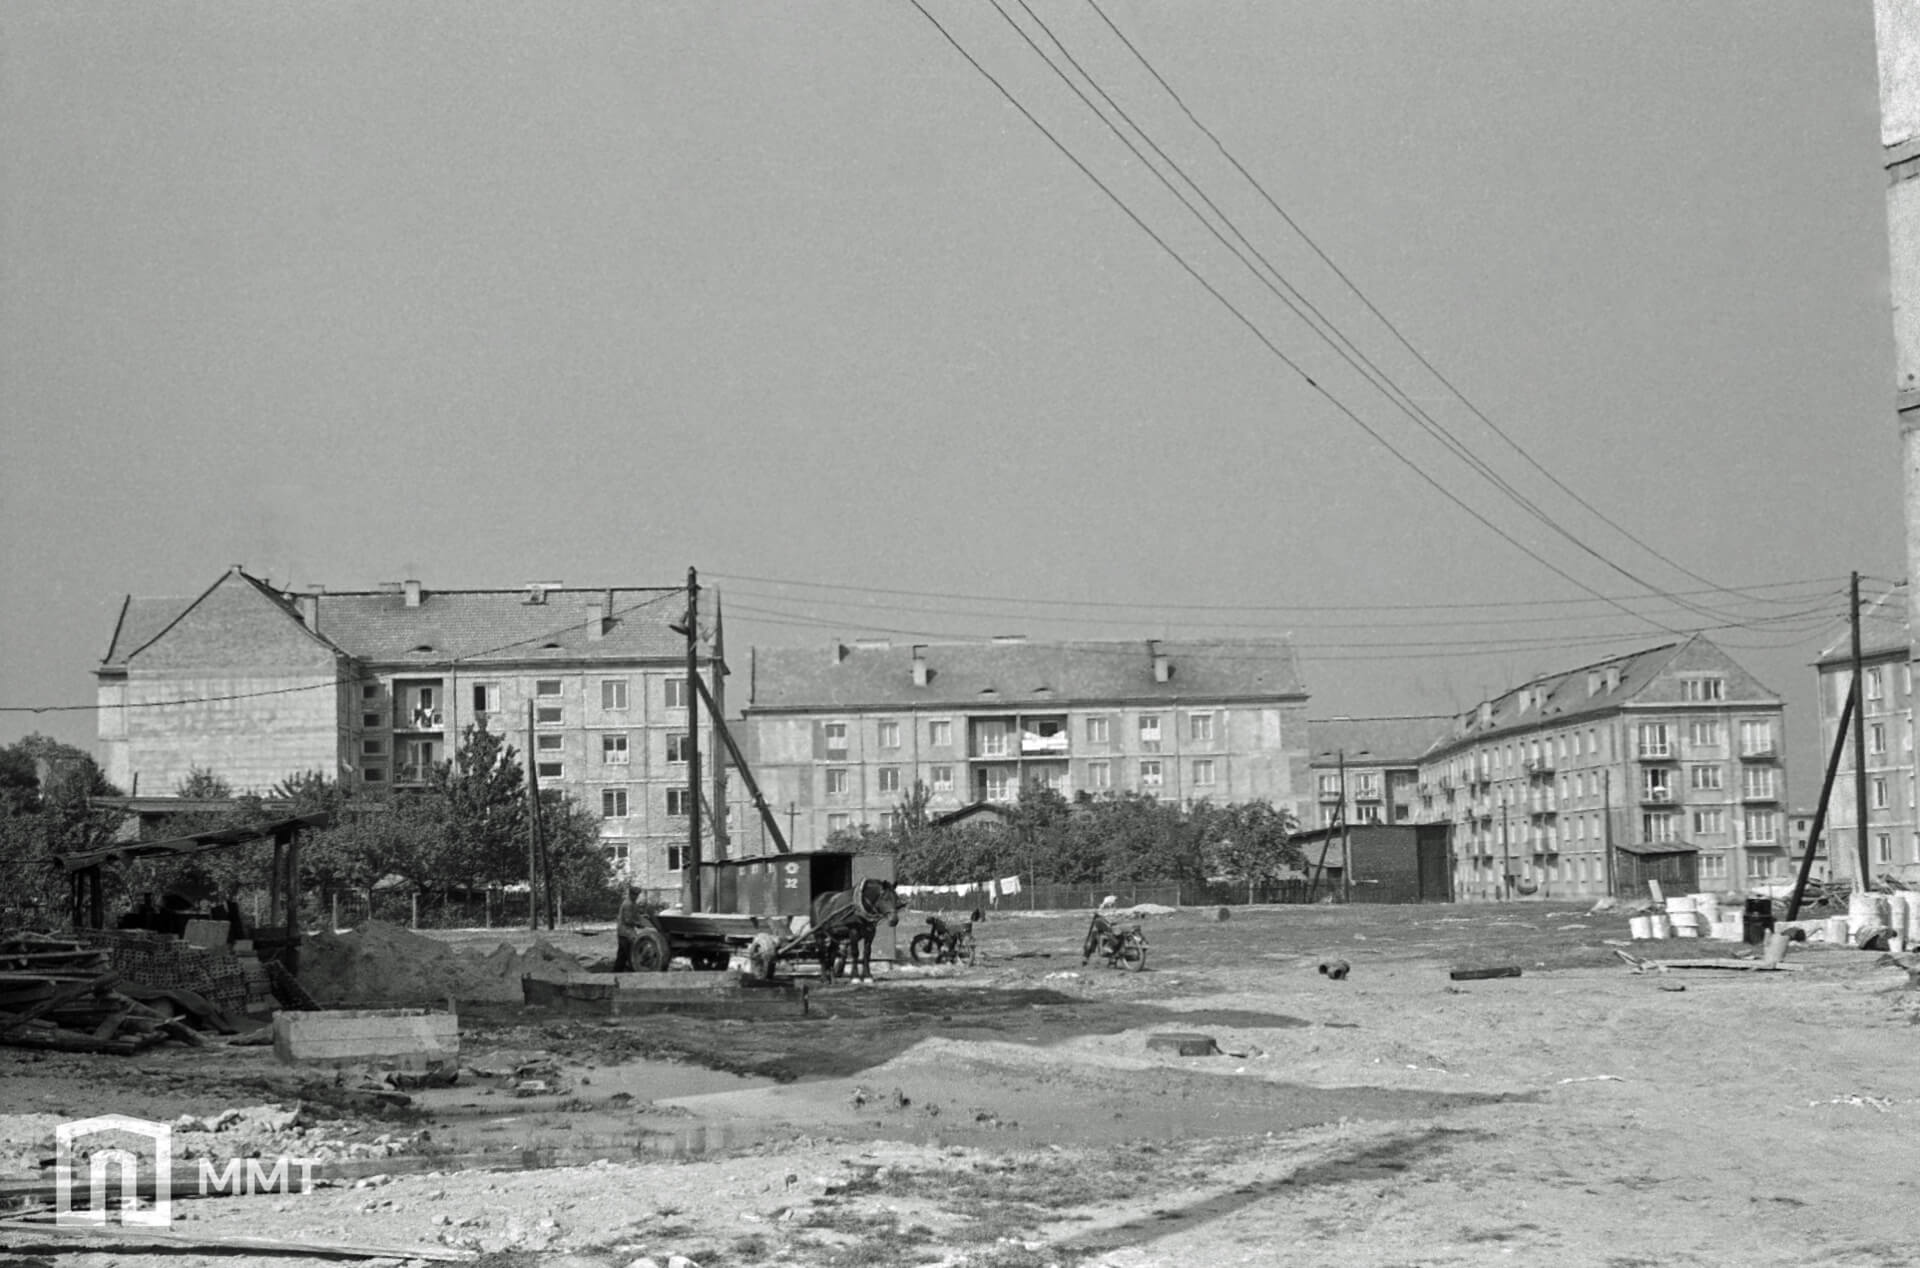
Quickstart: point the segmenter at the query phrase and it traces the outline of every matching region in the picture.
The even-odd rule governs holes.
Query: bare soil
[[[305,1195],[177,1201],[176,1232],[471,1249],[485,1265],[625,1265],[643,1257],[718,1265],[1450,1265],[1896,1265],[1920,1263],[1920,1235],[1904,1188],[1920,1162],[1920,1094],[1913,1077],[1920,995],[1874,953],[1796,946],[1783,973],[1699,969],[1634,974],[1614,952],[1724,958],[1745,948],[1719,942],[1626,943],[1626,917],[1545,903],[1463,907],[1188,910],[1148,920],[1149,968],[1139,975],[1080,963],[1084,913],[994,915],[981,929],[981,964],[971,969],[896,967],[872,985],[814,986],[807,1016],[744,1020],[659,1015],[610,1019],[551,1016],[496,1002],[462,1008],[463,1077],[383,1117],[258,1047],[154,1050],[137,1058],[50,1057],[0,1050],[0,1168],[29,1177],[57,1118],[111,1111],[165,1119],[241,1106],[304,1104],[302,1148],[328,1147],[344,1180]],[[166,1253],[8,1232],[0,1263],[297,1265],[337,1261],[297,1255]],[[1168,1032],[1208,1035],[1217,1051],[1189,1057],[1148,1045]],[[1450,967],[1519,967],[1516,978],[1452,981]],[[604,954],[607,936],[562,935],[563,951]],[[547,1084],[544,1095],[515,1096],[516,1073]],[[1344,982],[1318,973],[1334,957],[1352,965]]]

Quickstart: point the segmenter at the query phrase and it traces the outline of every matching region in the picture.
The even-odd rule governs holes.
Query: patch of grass
[[[764,1259],[772,1253],[773,1245],[766,1236],[757,1233],[736,1239],[727,1246],[728,1256],[749,1260]]]

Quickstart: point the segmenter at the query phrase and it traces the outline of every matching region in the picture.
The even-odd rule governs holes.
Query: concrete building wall
[[[169,796],[195,770],[211,771],[239,791],[265,792],[286,777],[314,769],[333,777],[342,771],[344,752],[339,709],[348,685],[331,666],[300,672],[204,672],[185,669],[129,675],[124,692],[124,743],[111,746],[107,755],[121,768],[109,775],[122,790]]]

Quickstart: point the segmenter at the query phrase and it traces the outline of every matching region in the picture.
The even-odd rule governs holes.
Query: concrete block
[[[453,1013],[413,1009],[379,1010],[327,1010],[306,1012],[278,1011],[273,1018],[274,1052],[281,1063],[333,1065],[375,1064],[396,1069],[421,1071],[457,1065],[459,1048],[458,1019]]]

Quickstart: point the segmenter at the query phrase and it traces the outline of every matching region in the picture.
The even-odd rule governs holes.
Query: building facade
[[[1736,890],[1786,877],[1789,869],[1782,701],[1706,638],[1697,637],[1529,681],[1455,719],[1451,731],[1420,759],[1419,819],[1452,826],[1456,895],[1464,900],[1525,896],[1588,897],[1610,893],[1620,853],[1697,852],[1699,884],[1709,890]]]
[[[1309,721],[1310,768],[1314,784],[1313,810],[1300,824],[1303,829],[1332,827],[1338,824],[1391,824],[1417,821],[1423,806],[1418,792],[1420,762],[1424,754],[1452,731],[1454,720],[1449,714],[1366,718],[1346,717]]]
[[[1866,800],[1865,854],[1869,879],[1889,873],[1904,878],[1911,867],[1920,881],[1920,819],[1917,815],[1914,767],[1913,680],[1903,602],[1896,592],[1864,604],[1861,611],[1862,679],[1861,739]],[[1823,853],[1833,876],[1858,879],[1861,859],[1854,728],[1848,725],[1822,831]],[[1826,647],[1817,659],[1822,754],[1831,756],[1852,678],[1851,632]]]
[[[424,786],[435,764],[450,760],[469,724],[505,735],[544,788],[559,788],[601,818],[603,844],[619,870],[647,886],[677,885],[688,844],[688,687],[684,636],[668,627],[686,614],[684,589],[525,587],[516,589],[430,591],[413,580],[362,592],[283,592],[235,567],[193,599],[125,599],[97,676],[99,757],[109,779],[130,793],[166,795],[196,770],[210,771],[239,791],[264,791],[293,774],[315,770],[360,788],[404,793]],[[697,656],[703,677],[711,684],[715,654],[703,644]],[[701,752],[712,752],[710,729],[702,722]]]
[[[834,643],[829,649],[758,649],[752,652],[742,728],[749,738],[749,760],[776,815],[784,815],[797,848],[818,848],[834,832],[863,824],[885,827],[917,784],[924,785],[933,814],[972,804],[1013,802],[1026,784],[1042,785],[1070,798],[1134,792],[1186,802],[1266,800],[1299,814],[1305,809],[1308,747],[1305,692],[1292,646],[1284,642],[1037,643],[1001,638],[990,643],[894,646],[883,642]]]

